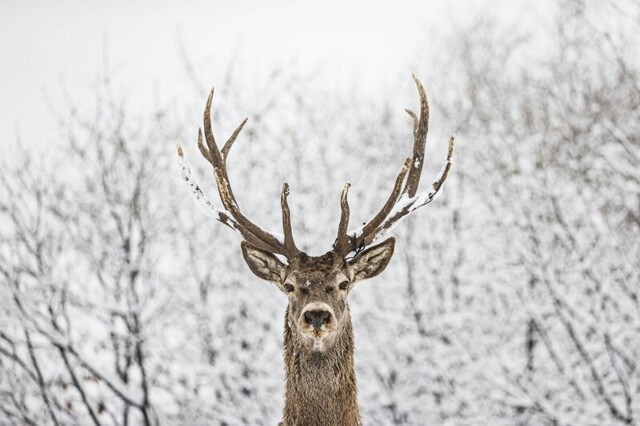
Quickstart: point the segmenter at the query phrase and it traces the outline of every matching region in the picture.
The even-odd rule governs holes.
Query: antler
[[[354,251],[359,251],[378,240],[388,233],[413,211],[433,201],[440,193],[452,165],[455,137],[451,136],[445,165],[430,189],[417,193],[424,161],[426,138],[428,130],[429,108],[425,90],[414,74],[413,78],[416,84],[420,98],[420,116],[409,110],[405,110],[413,119],[413,133],[414,139],[412,156],[407,158],[396,179],[390,195],[381,209],[371,220],[361,227],[347,232],[350,211],[348,201],[349,182],[345,185],[341,197],[341,215],[337,237],[333,249],[344,257]],[[283,184],[281,196],[282,219],[284,235],[264,230],[252,222],[241,212],[231,187],[227,173],[226,164],[231,148],[247,121],[246,117],[228,139],[221,150],[217,146],[212,128],[211,117],[211,108],[214,90],[212,89],[207,100],[203,118],[204,130],[204,142],[201,128],[198,133],[198,148],[205,159],[212,165],[219,193],[224,209],[218,209],[205,196],[193,179],[182,149],[178,145],[178,153],[182,161],[182,172],[183,178],[191,188],[193,198],[205,207],[205,212],[231,228],[240,232],[243,238],[255,247],[291,258],[300,253],[293,239],[288,202],[289,188],[287,182]]]
[[[198,147],[202,155],[212,166],[218,190],[224,210],[217,209],[206,198],[198,186],[191,177],[190,170],[180,146],[178,146],[178,153],[183,161],[183,177],[191,187],[194,198],[198,201],[203,201],[208,210],[216,219],[238,231],[246,241],[258,248],[290,258],[299,253],[293,239],[288,202],[289,187],[286,181],[283,185],[281,197],[281,203],[284,235],[266,231],[251,221],[241,212],[231,187],[227,173],[226,164],[229,153],[235,141],[248,119],[246,117],[228,139],[221,150],[218,149],[213,132],[211,120],[211,108],[214,90],[212,89],[207,100],[203,118],[205,146],[202,135],[202,129],[198,133]]]
[[[337,239],[334,245],[334,250],[344,256],[354,251],[358,251],[378,240],[391,231],[398,223],[415,210],[431,202],[440,192],[451,168],[454,149],[455,135],[451,136],[445,165],[430,189],[417,193],[419,183],[424,162],[426,138],[428,130],[429,108],[425,91],[420,81],[413,75],[420,98],[420,114],[419,118],[412,110],[405,110],[412,118],[414,122],[413,132],[414,140],[412,157],[407,158],[396,180],[391,193],[383,207],[370,221],[360,228],[347,232],[349,217],[349,207],[347,199],[349,184],[345,186],[341,198],[341,216]]]

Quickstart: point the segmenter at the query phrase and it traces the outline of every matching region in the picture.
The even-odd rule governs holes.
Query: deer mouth
[[[335,328],[333,320],[331,323],[321,325],[320,327],[315,327],[312,325],[304,323],[299,324],[299,329],[302,335],[310,339],[315,340],[320,340],[325,338],[333,332]]]
[[[323,351],[327,346],[327,344],[334,331],[334,324],[330,324],[322,325],[319,329],[306,324],[301,324],[299,327],[300,334],[307,343],[313,351]]]
[[[319,329],[314,329],[313,328],[309,329],[301,330],[303,335],[311,346],[312,351],[322,351],[325,349],[328,338],[331,334],[331,331],[327,330]]]
[[[303,335],[304,335],[308,338],[309,338],[315,341],[317,340],[321,340],[325,338],[330,334],[330,330],[322,329],[307,328],[303,330],[302,329]]]

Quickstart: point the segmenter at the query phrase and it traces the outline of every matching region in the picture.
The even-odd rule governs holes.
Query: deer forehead
[[[344,266],[344,259],[335,252],[331,251],[321,256],[309,256],[304,253],[300,253],[289,261],[289,276],[287,279],[292,280],[298,285],[312,287],[318,284],[324,284],[332,282],[337,279],[342,273]]]
[[[299,271],[293,270],[286,279],[290,281],[298,286],[303,287],[312,288],[329,284],[333,284],[346,278],[345,274],[341,270],[323,271]]]

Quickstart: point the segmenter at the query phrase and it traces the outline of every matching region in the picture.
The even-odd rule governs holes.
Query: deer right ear
[[[244,241],[241,244],[242,254],[248,266],[255,275],[264,280],[276,283],[280,287],[286,277],[286,272],[287,266],[280,261],[275,255],[269,252],[261,250]]]
[[[386,268],[390,261],[394,251],[395,243],[395,238],[392,237],[377,245],[370,247],[357,255],[356,257],[348,261],[347,266],[348,275],[352,283],[374,277],[382,272]]]

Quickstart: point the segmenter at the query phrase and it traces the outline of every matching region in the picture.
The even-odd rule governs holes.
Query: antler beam
[[[197,200],[203,199],[209,211],[213,212],[217,219],[239,231],[246,241],[258,248],[282,255],[289,258],[299,253],[293,240],[287,196],[289,192],[288,184],[284,182],[281,199],[284,232],[283,236],[266,231],[251,221],[241,212],[231,186],[227,172],[226,164],[229,153],[236,139],[247,121],[246,117],[228,139],[220,152],[216,143],[211,120],[211,109],[214,90],[212,89],[207,100],[203,117],[204,133],[204,142],[201,129],[199,129],[197,145],[202,155],[212,166],[217,185],[218,191],[224,210],[217,209],[205,198],[197,184],[185,176],[185,168],[183,164],[183,177],[192,187],[192,192]],[[184,156],[179,146],[178,152],[185,162]]]
[[[413,75],[420,99],[420,116],[409,110],[405,110],[414,120],[413,133],[414,139],[412,156],[407,158],[396,180],[389,198],[378,213],[368,222],[364,226],[345,233],[349,215],[346,187],[341,196],[341,207],[342,211],[338,236],[333,248],[339,253],[345,256],[354,251],[358,251],[378,240],[388,233],[401,221],[416,209],[429,203],[438,196],[448,175],[452,164],[454,150],[455,136],[451,135],[445,166],[430,189],[417,194],[424,161],[426,138],[428,130],[429,108],[426,93],[420,81]]]

